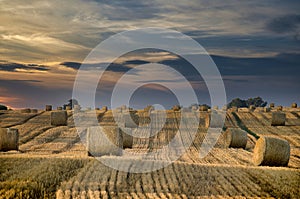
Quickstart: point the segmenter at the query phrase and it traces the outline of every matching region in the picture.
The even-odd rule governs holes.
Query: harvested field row
[[[172,164],[162,169],[150,173],[140,174],[121,172],[107,167],[96,161],[92,161],[80,171],[78,175],[63,183],[55,195],[59,198],[68,198],[81,197],[85,198],[92,196],[95,198],[145,198],[149,197],[162,198],[174,197],[183,198],[202,197],[206,196],[241,197],[292,197],[296,198],[299,196],[298,183],[300,179],[300,172],[296,170],[272,168],[242,167],[235,166],[228,167],[217,165],[188,164],[182,163]],[[132,160],[116,160],[116,163],[125,165],[132,164]]]

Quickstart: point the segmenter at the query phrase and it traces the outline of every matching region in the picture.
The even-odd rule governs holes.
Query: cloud
[[[34,64],[26,64],[28,65],[17,63],[13,63],[5,61],[0,61],[0,70],[3,71],[18,72],[35,73],[46,72],[50,69],[46,67],[46,66]]]
[[[277,33],[294,33],[298,34],[300,30],[300,15],[292,14],[294,15],[288,15],[277,17],[273,19],[266,24],[266,28],[271,31]]]

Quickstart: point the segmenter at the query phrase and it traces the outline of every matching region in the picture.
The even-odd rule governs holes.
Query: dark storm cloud
[[[276,33],[290,33],[299,32],[300,20],[300,15],[293,14],[295,15],[288,15],[277,17],[268,22],[266,26],[268,30],[272,31]]]
[[[24,72],[28,71],[29,72],[33,71],[31,70],[38,71],[47,71],[50,69],[46,67],[46,66],[34,64],[30,64],[24,65],[26,64],[15,63],[4,61],[0,61],[0,70],[5,71],[14,72],[12,71],[17,71],[19,69],[25,70]]]
[[[106,71],[115,72],[126,72],[128,71],[134,66],[145,64],[149,63],[149,62],[142,60],[127,60],[129,61],[125,61],[119,64],[117,63],[111,63],[106,69]],[[80,69],[85,70],[102,69],[107,66],[108,63],[97,63],[93,64],[84,64],[82,68]],[[80,68],[82,63],[74,62],[64,62],[59,64],[76,70],[77,70]]]
[[[4,89],[0,96],[14,96],[17,100],[13,102],[6,102],[14,107],[20,107],[18,108],[27,107],[43,108],[45,104],[53,104],[53,106],[57,106],[61,105],[71,98],[72,94],[72,88],[66,89],[53,89],[42,87],[34,84],[41,81],[35,80],[4,80],[0,79],[0,88]]]

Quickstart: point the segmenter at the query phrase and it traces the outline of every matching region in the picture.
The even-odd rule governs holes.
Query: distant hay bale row
[[[112,155],[121,156],[122,154],[123,143],[123,139],[119,128],[115,126],[93,126],[95,127],[90,127],[88,128],[87,137],[87,145],[88,155],[98,157],[106,155]]]
[[[276,107],[277,111],[282,111],[283,110],[283,106],[278,106]]]
[[[130,112],[122,113],[122,119],[124,123],[124,127],[133,128],[134,128],[138,127],[139,123],[139,119],[137,113],[136,115],[134,111],[128,111]]]
[[[72,107],[68,105],[65,107],[65,110],[72,110]]]
[[[172,107],[172,110],[175,111],[180,111],[181,107],[178,105],[176,105]]]
[[[63,110],[63,107],[57,107],[57,110]]]
[[[245,149],[247,144],[247,138],[248,140],[247,133],[247,132],[241,129],[237,128],[228,128],[225,132],[224,137],[225,135],[225,145],[226,147],[235,148],[241,148]]]
[[[200,106],[199,107],[199,111],[207,112],[208,111],[208,107],[206,106],[202,105]]]
[[[50,118],[51,122],[51,125],[54,126],[67,126],[67,122],[68,118],[67,111],[52,111],[51,114]]]
[[[258,166],[287,166],[289,161],[290,155],[290,146],[288,142],[288,141],[282,139],[271,137],[260,137],[256,143],[254,150],[253,159],[253,163]]]
[[[102,111],[107,112],[108,111],[108,107],[107,106],[103,106],[102,109]]]
[[[30,112],[33,113],[38,113],[38,110],[36,109],[30,109]]]
[[[256,108],[254,105],[250,105],[249,107],[249,111],[253,112]]]
[[[211,114],[206,114],[205,119],[205,127],[207,128],[211,127],[209,128],[222,128],[224,125],[225,119],[222,114],[218,114],[216,111],[212,111],[214,112],[211,112]]]
[[[0,151],[18,150],[18,146],[19,134],[18,129],[8,128],[0,128]]]
[[[28,108],[24,108],[26,109],[21,109],[20,112],[23,113],[31,113],[31,110]]]
[[[74,109],[73,107],[74,111],[80,111],[81,110],[81,106],[79,105],[74,105]]]
[[[275,103],[270,103],[269,107],[272,108],[276,107],[275,106]]]
[[[46,111],[52,111],[52,105],[46,105],[45,110]]]
[[[286,114],[282,112],[273,112],[272,115],[271,126],[284,126],[285,124],[286,118]]]
[[[297,108],[297,103],[292,103],[291,108]]]

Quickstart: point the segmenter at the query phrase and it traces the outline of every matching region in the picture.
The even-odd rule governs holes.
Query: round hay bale
[[[74,111],[80,111],[81,110],[81,106],[79,105],[74,105]]]
[[[283,110],[283,106],[277,106],[276,110],[277,108],[277,111],[282,111]]]
[[[268,107],[264,107],[264,112],[270,112],[271,110],[272,109]]]
[[[180,111],[181,107],[178,105],[174,105],[172,108],[173,111]]]
[[[264,107],[258,107],[256,108],[255,108],[254,112],[264,112]]]
[[[30,113],[32,111],[28,108],[24,108],[26,109],[21,109],[20,112],[23,113]]]
[[[102,111],[107,112],[108,111],[108,107],[107,106],[103,106],[102,109]]]
[[[87,133],[87,145],[88,155],[91,156],[95,156],[97,157],[107,155],[112,155],[121,156],[122,154],[123,142],[123,138],[119,128],[115,126],[92,126],[94,127],[89,127]]]
[[[72,107],[68,105],[65,107],[65,110],[72,110]]]
[[[0,151],[18,150],[18,146],[19,134],[18,129],[10,128],[0,128]]]
[[[253,163],[258,166],[287,166],[289,161],[290,155],[290,146],[288,141],[282,139],[271,137],[262,137],[257,140],[254,150],[253,157]]]
[[[33,113],[38,113],[38,110],[36,109],[30,109],[30,112]]]
[[[46,105],[45,110],[46,111],[52,111],[52,105]]]
[[[297,108],[297,103],[292,103],[291,108]]]
[[[199,106],[199,111],[202,111],[207,112],[208,111],[208,107],[203,105]]]
[[[130,128],[126,128],[126,130],[125,130],[126,132],[123,131],[120,132],[122,132],[123,142],[123,149],[128,148],[132,148],[133,146],[133,136],[129,134],[125,133],[128,132],[129,131],[132,133],[133,130]]]
[[[63,110],[63,108],[61,107],[57,107],[57,110]]]
[[[96,109],[95,107],[95,110],[99,110],[101,109],[97,107]]]
[[[285,126],[286,116],[286,114],[282,112],[273,112],[272,115],[271,126]]]
[[[223,119],[222,115],[217,113],[218,112],[213,111],[210,115],[209,113],[205,115],[205,127],[208,128],[222,128],[224,125],[225,120]]]
[[[247,132],[241,129],[237,128],[228,128],[225,132],[224,136],[225,138],[225,145],[226,147],[237,148],[241,148],[245,149],[247,142],[248,137],[247,136]]]
[[[218,110],[220,108],[217,106],[213,106],[212,110]]]
[[[249,107],[249,111],[253,112],[256,108],[254,105],[250,105]]]
[[[67,126],[67,119],[68,121],[67,111],[53,111],[52,110],[50,119],[51,121],[51,125],[54,126]]]
[[[193,105],[191,108],[192,111],[197,111],[199,107],[197,105]]]
[[[275,106],[275,103],[270,103],[269,107],[272,108],[276,107]]]

